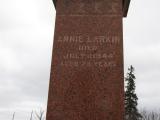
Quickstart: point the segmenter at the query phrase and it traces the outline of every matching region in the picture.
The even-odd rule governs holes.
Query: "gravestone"
[[[53,50],[51,69],[48,101],[47,114],[47,120],[123,120],[124,112],[124,87],[123,64],[123,47],[122,24],[122,18],[126,16],[127,14],[129,4],[130,0],[61,0],[53,0],[56,8],[56,20]]]

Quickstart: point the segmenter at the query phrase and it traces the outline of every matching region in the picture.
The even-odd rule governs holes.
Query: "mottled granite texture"
[[[52,59],[50,81],[48,102],[47,115],[47,120],[123,120],[124,110],[124,88],[123,65],[123,52],[122,19],[123,17],[122,0],[58,0],[56,6],[56,21],[54,41]]]

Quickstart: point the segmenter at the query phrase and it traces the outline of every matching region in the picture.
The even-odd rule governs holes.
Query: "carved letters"
[[[66,67],[100,67],[111,68],[116,67],[116,62],[114,59],[114,58],[116,55],[115,51],[103,51],[102,53],[101,49],[102,49],[104,45],[112,48],[112,47],[116,46],[120,44],[120,37],[117,35],[100,35],[96,36],[82,35],[60,35],[62,36],[58,36],[58,42],[61,44],[66,45],[66,44],[70,46],[71,48],[73,47],[74,51],[70,52],[66,50],[65,55],[64,53],[61,57],[60,65]],[[77,46],[75,48],[72,46]]]

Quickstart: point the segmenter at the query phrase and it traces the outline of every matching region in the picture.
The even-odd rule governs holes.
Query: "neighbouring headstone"
[[[123,65],[123,47],[122,24],[122,18],[127,15],[128,7],[129,0],[124,1],[122,0],[59,0],[55,1],[56,6],[56,20],[54,41],[50,80],[47,114],[47,120],[123,120],[124,116],[124,88]]]

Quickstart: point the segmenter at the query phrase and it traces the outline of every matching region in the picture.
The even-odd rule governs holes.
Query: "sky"
[[[55,20],[55,10],[51,0],[0,0],[0,120],[11,120],[13,112],[16,112],[15,120],[28,120],[30,116],[31,111],[38,111],[41,109],[46,110],[48,91],[50,68],[53,39]],[[139,98],[139,108],[142,109],[143,108],[151,110],[156,109],[160,109],[160,62],[160,53],[159,55],[160,47],[160,23],[159,25],[160,18],[160,14],[157,12],[160,11],[160,0],[132,0],[130,6],[128,17],[123,19],[124,23],[123,25],[124,33],[124,69],[126,75],[127,69],[131,64],[135,67],[136,83],[136,92]]]

